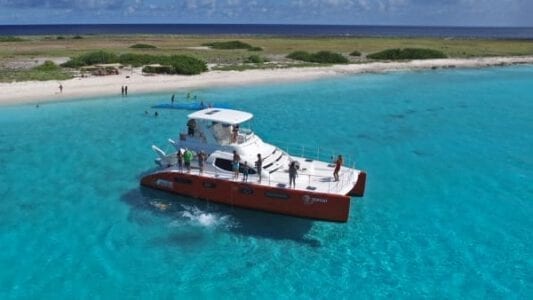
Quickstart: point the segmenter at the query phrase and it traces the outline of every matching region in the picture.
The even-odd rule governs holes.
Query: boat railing
[[[338,155],[342,155],[344,161],[343,165],[354,168],[355,166],[355,162],[353,154],[349,153],[343,153],[338,150],[321,147],[318,145],[313,146],[293,143],[289,143],[281,141],[272,141],[272,144],[284,151],[291,156],[296,156],[305,158],[310,159],[322,161],[334,164],[338,156]]]
[[[356,178],[354,170],[349,168],[341,168],[338,181],[333,181],[333,174],[326,182],[327,177],[312,174],[300,173],[297,176],[298,190],[318,191],[318,187],[315,186],[316,182],[321,182],[321,184],[327,183],[327,190],[320,190],[320,192],[337,193],[349,187],[351,188],[356,180]],[[197,159],[193,159],[193,164],[191,164],[191,169],[190,174],[199,175],[204,175],[211,177],[229,180],[235,180],[232,173],[226,171],[222,172],[217,170],[213,171],[204,170],[201,173],[197,164]],[[262,185],[266,185],[270,187],[285,188],[289,188],[289,183],[288,172],[287,175],[287,180],[277,180],[270,174],[264,174],[261,183]],[[257,183],[258,178],[257,174],[249,175],[249,183]],[[240,172],[238,181],[242,181],[244,175]],[[181,172],[187,172],[184,166]],[[304,180],[308,180],[306,184]]]

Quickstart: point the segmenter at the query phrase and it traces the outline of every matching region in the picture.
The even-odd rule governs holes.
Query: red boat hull
[[[348,218],[350,205],[350,197],[345,195],[337,195],[285,188],[270,187],[248,182],[233,181],[184,173],[162,171],[145,176],[141,181],[141,185],[173,193],[229,205],[281,214],[329,221],[346,222]],[[358,194],[362,193],[359,188]]]

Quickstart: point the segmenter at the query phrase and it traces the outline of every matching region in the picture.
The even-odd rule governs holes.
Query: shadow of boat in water
[[[222,229],[235,234],[277,240],[289,240],[315,247],[321,246],[321,241],[307,236],[315,221],[300,218],[240,208],[168,193],[140,186],[139,188],[131,190],[121,196],[121,200],[131,206],[133,210],[130,214],[131,220],[142,225],[146,219],[134,217],[136,211],[148,211],[154,214],[168,217],[174,219],[177,223],[194,221],[209,224],[218,220],[224,220],[226,226],[222,226]],[[212,215],[218,215],[217,220],[212,220]]]

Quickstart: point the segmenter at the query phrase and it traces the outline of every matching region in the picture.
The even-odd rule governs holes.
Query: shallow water
[[[156,119],[149,105],[169,101],[170,95],[159,94],[104,98],[88,101],[2,107],[0,112],[0,299],[21,298],[216,298],[328,298],[332,297],[531,298],[533,294],[533,217],[533,95],[533,66],[361,75],[309,82],[194,91],[205,101],[225,102],[255,114],[254,130],[267,141],[280,140],[301,144],[321,144],[355,159],[357,166],[369,173],[365,198],[353,198],[349,222],[340,224],[313,221],[217,205],[139,188],[139,177],[154,166],[150,144],[163,145],[183,127],[187,112],[160,110]]]

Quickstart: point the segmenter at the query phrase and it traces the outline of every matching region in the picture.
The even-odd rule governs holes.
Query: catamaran
[[[319,160],[321,148],[317,148],[316,155],[309,155],[309,148],[301,148],[302,155],[298,156],[289,154],[289,148],[282,148],[265,142],[251,130],[252,113],[220,108],[208,108],[188,114],[187,129],[180,133],[176,139],[168,139],[176,150],[167,153],[153,144],[152,148],[158,155],[155,161],[158,166],[156,170],[141,179],[141,185],[186,196],[239,207],[313,219],[342,222],[346,222],[349,215],[351,196],[360,197],[364,195],[366,180],[366,173],[344,164],[334,177],[336,164],[331,161]],[[295,166],[297,175],[294,184],[289,184],[289,170],[291,163]],[[193,156],[192,162],[182,162],[184,155]]]

